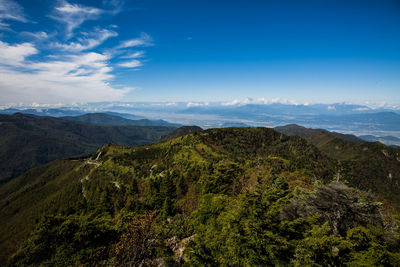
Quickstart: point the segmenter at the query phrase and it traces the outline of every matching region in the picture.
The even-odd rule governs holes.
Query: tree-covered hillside
[[[288,135],[302,137],[332,159],[337,161],[337,169],[339,178],[345,180],[351,185],[366,191],[370,191],[379,196],[389,201],[400,209],[400,148],[389,147],[379,142],[366,142],[354,136],[341,134],[319,129],[310,129],[295,125],[289,125],[275,128],[278,131]]]
[[[0,242],[1,262],[11,265],[42,265],[131,266],[164,264],[174,266],[208,266],[225,265],[248,266],[361,266],[395,266],[400,264],[400,248],[395,216],[371,194],[335,181],[339,164],[300,137],[290,137],[267,128],[227,128],[200,131],[151,145],[131,148],[113,143],[100,148],[91,158],[57,161],[35,168],[0,187]]]
[[[56,159],[61,159],[79,154],[95,152],[99,147],[113,141],[121,144],[133,146],[148,144],[169,133],[176,129],[175,127],[154,126],[150,127],[130,126],[105,126],[74,122],[52,117],[42,117],[26,114],[17,113],[13,115],[0,115],[0,182],[17,176],[33,167],[43,164]]]

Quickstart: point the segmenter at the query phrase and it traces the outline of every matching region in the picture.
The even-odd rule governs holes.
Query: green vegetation
[[[197,132],[202,131],[202,128],[201,128],[197,126],[183,126],[166,135],[161,138],[160,138],[159,142],[162,142],[188,134]]]
[[[398,266],[400,262],[400,246],[395,213],[369,193],[336,181],[339,163],[299,137],[290,137],[267,128],[226,128],[200,131],[148,146],[126,147],[112,143],[101,148],[89,159],[81,159],[57,161],[36,168],[0,187],[0,240],[1,262],[14,266],[27,265],[66,266],[76,265],[95,266],[126,266],[166,264],[173,266],[213,266],[217,265],[262,266]],[[349,178],[342,172],[342,181]]]
[[[153,127],[129,126],[105,126],[73,122],[62,119],[50,117],[41,117],[33,115],[17,113],[13,115],[0,115],[0,136],[2,137],[0,141],[0,182],[13,178],[34,167],[57,159],[61,159],[80,154],[93,153],[100,147],[112,141],[125,145],[135,146],[153,143],[161,137],[175,130],[175,127],[152,126]]]
[[[295,125],[289,125],[281,127],[277,127],[276,130],[285,134],[293,136],[300,136],[316,147],[332,159],[337,161],[337,171],[340,179],[346,181],[352,186],[366,191],[370,191],[381,198],[379,199],[384,202],[388,201],[398,209],[400,208],[400,148],[389,147],[379,142],[365,142],[352,135],[346,135],[315,129],[309,129]]]

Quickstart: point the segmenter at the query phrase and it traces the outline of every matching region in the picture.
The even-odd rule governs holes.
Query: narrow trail
[[[92,161],[90,160],[87,161],[87,164],[91,164],[96,166],[97,167],[101,166],[100,165],[100,164],[101,163],[97,162],[99,158],[102,153],[103,152],[99,152],[99,153],[96,158],[96,159]]]
[[[84,177],[85,178],[80,179],[80,181],[82,185],[82,194],[85,199],[87,198],[86,193],[86,191],[84,185],[84,181],[89,181],[89,176],[93,169],[89,172],[89,174]],[[102,152],[101,153],[100,151],[95,160],[88,160],[87,159],[86,164],[93,165],[95,165],[96,168],[100,166],[100,163],[96,161],[98,161],[100,157]],[[118,187],[116,184],[117,188],[119,188],[119,184]]]

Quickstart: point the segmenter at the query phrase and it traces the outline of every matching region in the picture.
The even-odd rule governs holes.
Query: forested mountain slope
[[[338,161],[338,171],[341,177],[347,181],[352,185],[364,190],[369,190],[376,194],[384,197],[389,200],[393,200],[399,208],[400,196],[399,192],[400,188],[400,149],[387,146],[378,142],[366,142],[351,135],[344,135],[324,130],[312,129],[305,128],[297,125],[288,125],[281,127],[275,127],[277,131],[293,136],[300,136],[318,148],[332,159]]]
[[[0,115],[0,182],[19,175],[33,167],[54,160],[85,153],[92,153],[103,145],[113,141],[121,144],[133,146],[152,143],[162,136],[165,135],[176,129],[172,127],[155,126],[151,127],[127,126],[104,126],[73,122],[57,118],[49,117],[42,117],[26,114],[17,113],[13,115]]]
[[[101,148],[89,159],[55,161],[31,170],[0,187],[0,242],[3,264],[12,253],[17,252],[9,260],[9,265],[153,265],[158,264],[203,266],[228,265],[250,266],[261,265],[299,266],[314,265],[393,265],[400,264],[399,241],[394,216],[370,194],[337,182],[332,182],[337,174],[339,164],[300,137],[290,137],[267,128],[225,128],[200,131],[151,145],[131,148],[112,143]]]
[[[197,126],[183,126],[166,135],[160,138],[159,142],[163,142],[174,138],[180,137],[184,135],[193,133],[201,131],[203,129]]]

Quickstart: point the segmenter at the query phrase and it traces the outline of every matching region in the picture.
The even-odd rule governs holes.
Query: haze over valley
[[[311,128],[318,128],[364,137],[369,141],[379,141],[391,145],[400,145],[400,112],[397,106],[372,106],[341,103],[331,104],[312,104],[274,103],[262,103],[247,99],[246,101],[230,103],[226,102],[112,102],[92,103],[70,106],[15,106],[2,109],[0,113],[9,114],[20,112],[42,116],[53,116],[57,117],[76,116],[88,113],[104,113],[134,120],[148,118],[156,121],[162,119],[177,125],[197,125],[203,128],[238,127],[273,127],[291,124],[297,124]]]

